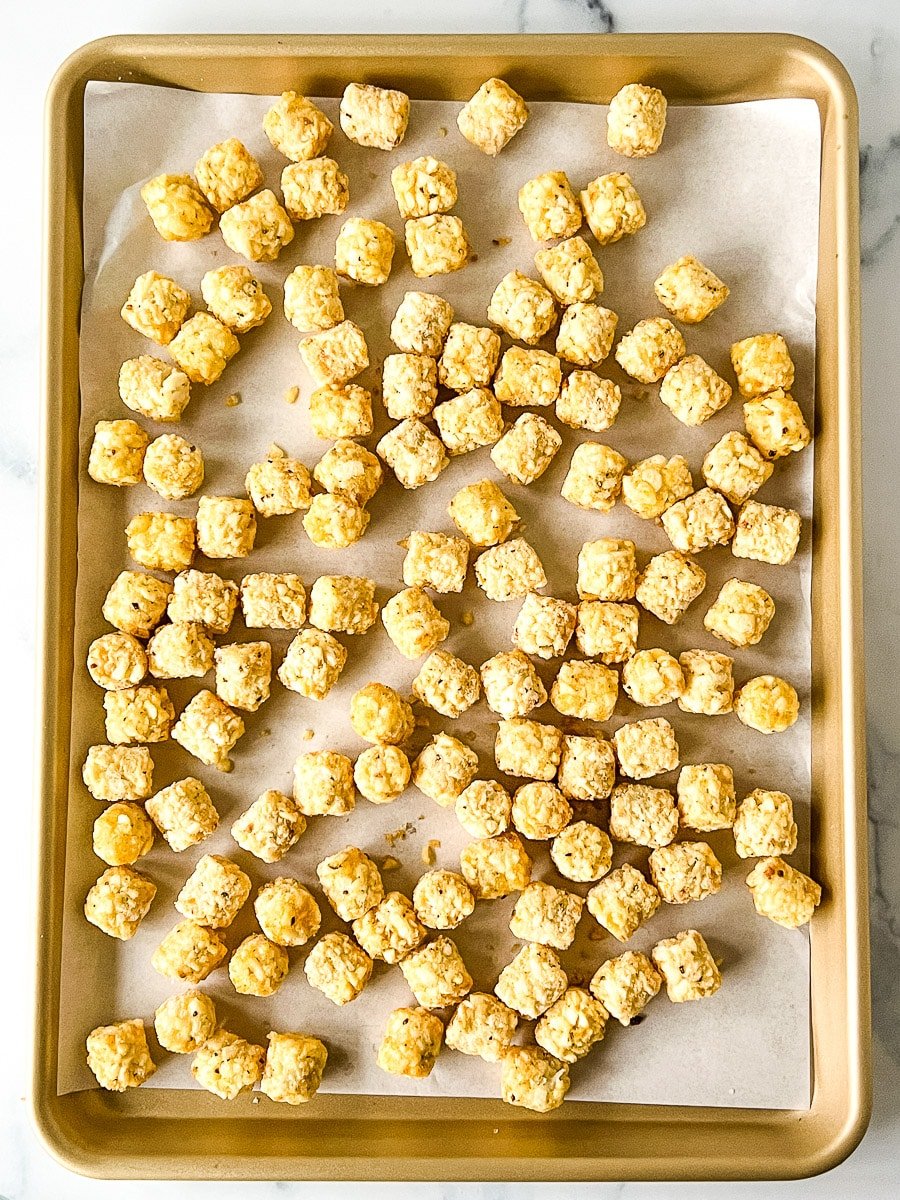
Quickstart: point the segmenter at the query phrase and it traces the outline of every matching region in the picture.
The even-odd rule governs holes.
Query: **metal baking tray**
[[[516,1180],[741,1179],[803,1177],[831,1168],[853,1151],[867,1126],[871,1088],[862,660],[857,109],[852,84],[841,64],[817,44],[786,35],[666,35],[543,36],[122,36],[90,43],[66,60],[53,81],[47,102],[42,496],[41,707],[39,713],[36,985],[33,1099],[35,1121],[49,1151],[71,1169],[98,1177],[255,1179]],[[421,98],[465,100],[490,75],[501,75],[530,99],[606,102],[624,83],[637,79],[660,86],[673,103],[702,105],[780,97],[813,97],[822,117],[822,166],[817,317],[813,604],[813,872],[830,884],[811,931],[811,1004],[814,1088],[808,1112],[587,1103],[571,1104],[546,1118],[518,1112],[494,1100],[321,1096],[307,1110],[287,1111],[243,1097],[228,1107],[202,1091],[138,1090],[119,1095],[96,1090],[58,1096],[56,1072],[60,1007],[65,998],[60,966],[73,656],[78,484],[78,336],[82,279],[81,206],[84,87],[91,80],[121,80],[193,89],[273,94],[292,87],[308,94],[339,94],[348,79],[371,80]]]

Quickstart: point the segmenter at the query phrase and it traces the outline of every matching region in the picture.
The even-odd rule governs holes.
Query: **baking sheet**
[[[422,870],[421,849],[439,838],[438,865],[454,866],[467,836],[452,816],[413,790],[387,809],[362,803],[349,818],[319,818],[282,863],[268,868],[237,849],[227,832],[233,820],[266,786],[289,790],[292,761],[303,750],[329,746],[354,754],[363,748],[345,718],[351,694],[372,677],[406,690],[418,666],[400,658],[379,627],[361,640],[347,639],[351,657],[337,688],[319,706],[274,686],[272,700],[248,720],[230,777],[204,768],[174,745],[155,752],[157,788],[190,772],[205,780],[224,818],[216,836],[178,857],[160,843],[141,865],[161,888],[153,909],[132,943],[113,943],[83,922],[81,900],[101,867],[89,851],[90,825],[99,808],[79,783],[85,747],[103,738],[101,697],[82,671],[76,672],[63,980],[60,1091],[92,1086],[82,1050],[84,1034],[97,1023],[151,1012],[173,987],[149,968],[150,952],[178,916],[171,902],[198,857],[209,851],[235,856],[256,883],[281,873],[315,884],[314,866],[324,855],[349,843],[400,861],[385,884],[408,892]],[[686,331],[688,345],[727,375],[727,347],[738,337],[777,327],[787,336],[799,370],[795,394],[811,420],[820,125],[814,102],[794,100],[671,110],[664,150],[652,160],[628,164],[651,218],[642,233],[598,253],[607,280],[603,302],[620,314],[620,330],[658,310],[651,284],[663,265],[690,251],[721,273],[733,290],[728,303],[704,325]],[[676,1006],[658,998],[637,1028],[612,1028],[603,1044],[573,1069],[572,1099],[795,1108],[809,1103],[808,943],[804,932],[789,933],[755,917],[728,833],[708,837],[727,870],[721,893],[687,909],[667,908],[628,943],[641,950],[691,924],[702,930],[723,966],[724,988],[703,1004]],[[234,133],[258,156],[273,187],[283,164],[261,133],[264,97],[208,95],[132,85],[90,84],[85,101],[85,282],[81,360],[83,456],[96,419],[127,415],[116,397],[115,379],[121,359],[153,350],[115,315],[135,276],[151,266],[175,277],[199,299],[199,280],[208,267],[235,260],[217,234],[188,245],[166,245],[152,232],[137,193],[142,180],[163,170],[188,170],[207,144]],[[374,364],[388,351],[387,327],[402,292],[415,286],[439,291],[453,302],[459,318],[481,324],[491,290],[509,268],[531,269],[533,247],[514,204],[517,187],[540,169],[563,168],[576,186],[624,163],[606,149],[602,107],[533,103],[529,124],[496,161],[487,160],[455,132],[456,104],[417,102],[402,151],[390,156],[353,146],[336,130],[329,150],[351,177],[350,214],[378,217],[403,234],[386,176],[395,162],[427,151],[448,160],[459,173],[459,206],[479,259],[458,275],[419,284],[399,250],[390,282],[382,289],[343,288],[346,313],[365,328]],[[668,546],[664,533],[618,506],[611,514],[580,513],[557,496],[578,433],[565,431],[563,449],[546,475],[528,490],[507,484],[494,470],[486,450],[455,460],[436,483],[409,494],[390,481],[371,504],[372,523],[364,541],[347,551],[319,551],[305,539],[299,516],[263,520],[250,562],[224,565],[223,573],[238,580],[245,570],[298,569],[308,583],[324,572],[371,573],[382,601],[401,586],[399,540],[412,528],[451,529],[445,503],[465,481],[496,477],[523,516],[524,533],[542,554],[552,594],[575,598],[575,556],[583,539],[611,534],[634,537],[641,561]],[[736,561],[725,549],[703,553],[708,590],[674,631],[643,614],[640,645],[713,646],[701,618],[722,580],[732,573],[759,581],[774,595],[779,613],[761,646],[735,653],[738,682],[767,669],[787,675],[807,702],[802,719],[787,735],[764,739],[729,717],[710,720],[661,709],[675,724],[684,762],[720,759],[733,763],[740,795],[755,786],[781,787],[794,797],[801,834],[798,865],[808,856],[809,527],[789,569]],[[324,1090],[441,1095],[497,1095],[496,1067],[446,1052],[428,1081],[398,1080],[377,1070],[373,1054],[388,1010],[412,1000],[399,971],[377,966],[372,983],[350,1009],[336,1010],[305,982],[301,952],[293,951],[291,976],[273,999],[237,998],[223,970],[206,983],[229,1027],[261,1040],[269,1028],[305,1028],[326,1038],[331,1054]],[[196,388],[183,426],[205,451],[209,492],[241,494],[244,472],[274,441],[312,464],[327,447],[311,437],[304,401],[311,387],[296,352],[297,335],[277,311],[264,327],[242,338],[242,351],[212,389]],[[81,649],[104,628],[98,611],[109,582],[127,563],[122,530],[132,512],[153,506],[191,513],[193,501],[169,506],[141,487],[121,494],[94,484],[81,474],[76,638]],[[633,460],[659,450],[685,453],[697,473],[706,448],[741,421],[738,401],[697,431],[681,427],[648,389],[626,382],[613,364],[606,372],[624,384],[622,414],[603,439]],[[455,624],[445,646],[476,664],[506,644],[518,605],[491,605],[470,582],[462,596],[437,601]],[[482,904],[455,935],[479,988],[489,989],[515,944],[505,927],[513,899]],[[258,269],[278,310],[280,282],[297,262],[329,262],[341,218],[330,217],[299,230],[279,263]],[[759,498],[811,511],[812,451],[780,465]],[[586,915],[566,964],[577,983],[622,948]],[[418,730],[416,747],[439,728],[474,735],[484,775],[492,775],[493,717],[482,703],[454,723],[431,713],[431,730]],[[191,1087],[187,1062],[159,1053],[160,1069],[150,1085]],[[542,845],[535,848],[535,877],[561,882]],[[226,935],[232,947],[253,927],[250,905]],[[607,732],[645,712],[623,698]],[[206,681],[171,685],[177,709]],[[645,860],[645,851],[616,847],[616,862]],[[295,382],[303,389],[300,404],[287,406],[282,395]],[[236,622],[229,639],[258,638]],[[323,932],[339,925],[323,903]],[[273,634],[277,661],[290,635]],[[337,125],[335,100],[321,103]],[[549,684],[555,664],[538,667]],[[110,547],[98,564],[95,545]],[[241,406],[224,405],[235,391]],[[360,382],[376,384],[372,368]]]

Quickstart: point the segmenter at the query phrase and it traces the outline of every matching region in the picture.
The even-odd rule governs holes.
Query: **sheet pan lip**
[[[601,1182],[735,1182],[800,1180],[824,1174],[841,1164],[859,1146],[858,1138],[833,1157],[830,1153],[810,1161],[791,1157],[766,1160],[766,1171],[755,1170],[755,1160],[747,1160],[746,1168],[733,1163],[723,1172],[718,1159],[707,1159],[699,1172],[694,1159],[610,1159],[601,1171],[597,1169],[598,1160],[589,1158],[503,1159],[504,1172],[501,1183]],[[42,1144],[54,1160],[66,1169],[85,1178],[202,1181],[212,1178],[189,1156],[169,1155],[164,1161],[140,1155],[130,1159],[127,1175],[85,1148],[77,1148],[60,1129],[39,1127]],[[497,1177],[497,1158],[449,1159],[437,1157],[402,1159],[382,1157],[366,1160],[365,1182],[482,1182]],[[357,1180],[342,1178],[342,1170],[351,1160],[344,1158],[279,1158],[274,1169],[259,1164],[266,1161],[252,1156],[233,1157],[218,1155],[219,1178],[228,1181],[316,1182],[321,1181],[362,1182],[362,1172]]]
[[[41,1056],[42,1011],[48,1002],[48,981],[52,969],[48,943],[53,924],[49,906],[42,903],[43,865],[51,851],[49,827],[56,805],[50,784],[47,756],[47,723],[56,707],[52,673],[48,670],[57,588],[53,573],[48,570],[52,537],[58,525],[53,500],[55,453],[50,436],[52,383],[51,326],[59,291],[54,271],[54,229],[50,215],[52,194],[58,181],[60,156],[64,149],[64,112],[76,84],[69,67],[77,56],[90,59],[84,46],[58,70],[47,93],[44,110],[44,164],[42,184],[42,311],[40,350],[41,402],[39,440],[37,540],[38,579],[36,622],[36,665],[44,667],[35,705],[35,733],[33,749],[36,827],[31,840],[33,871],[32,900],[36,917],[33,936],[34,957],[32,983],[34,996],[30,1034],[32,1064],[29,1112],[40,1142],[51,1156],[69,1169],[77,1170],[74,1144],[51,1114],[55,1108],[55,1071],[46,1071]]]
[[[389,50],[391,54],[413,55],[427,42],[433,55],[454,55],[463,47],[477,44],[485,49],[508,49],[511,42],[516,44],[515,53],[525,55],[548,43],[581,55],[600,52],[610,57],[632,46],[646,51],[649,42],[663,43],[655,52],[675,58],[680,48],[700,38],[725,45],[759,43],[804,55],[846,110],[851,123],[858,124],[858,102],[855,87],[845,65],[832,51],[817,41],[797,34],[773,31],[723,32],[647,32],[631,33],[450,33],[361,34],[304,32],[247,34],[235,33],[198,33],[177,35],[179,49],[192,58],[206,51],[233,47],[252,57],[291,57],[301,45],[314,44],[319,54],[345,55],[347,37],[355,37],[355,53],[374,57]],[[105,60],[118,55],[133,60],[136,45],[150,64],[155,53],[170,52],[174,34],[112,34],[86,42],[65,57],[51,78],[47,98],[48,113]]]
[[[846,950],[860,970],[849,992],[848,1017],[860,1032],[849,1065],[850,1097],[843,1121],[802,1157],[784,1155],[733,1173],[734,1159],[723,1172],[721,1156],[714,1153],[685,1161],[662,1158],[617,1161],[559,1157],[503,1160],[508,1180],[659,1179],[664,1166],[672,1179],[802,1178],[827,1171],[849,1156],[864,1136],[871,1109],[871,1046],[869,1005],[867,906],[861,900],[865,878],[865,807],[862,717],[862,676],[859,666],[854,665],[854,676],[844,692],[846,794],[857,799],[845,805],[846,861],[852,862],[859,887],[847,886]],[[86,43],[63,60],[49,86],[46,105],[42,365],[43,396],[39,488],[39,566],[45,574],[38,596],[38,660],[46,668],[38,694],[36,754],[37,818],[35,889],[41,888],[53,821],[63,818],[52,789],[47,755],[42,753],[57,706],[48,662],[55,661],[54,620],[60,586],[47,568],[59,524],[53,494],[61,476],[51,433],[54,305],[60,298],[58,235],[52,216],[53,189],[64,182],[65,113],[92,75],[116,56],[136,68],[152,69],[154,55],[172,52],[172,35],[116,35]],[[844,65],[819,43],[791,34],[669,34],[519,35],[479,34],[359,35],[353,47],[358,56],[411,56],[427,42],[432,53],[449,55],[477,45],[485,52],[507,51],[511,58],[535,53],[539,46],[612,56],[633,50],[675,57],[697,39],[767,43],[771,48],[802,55],[826,84],[845,129],[839,145],[839,181],[846,194],[838,213],[841,225],[852,233],[858,212],[858,110],[855,90]],[[55,1092],[55,1070],[40,1058],[41,1008],[48,1003],[54,918],[46,905],[37,905],[31,1111],[34,1126],[46,1150],[67,1169],[96,1178],[119,1178],[116,1166],[67,1129]],[[844,562],[860,563],[861,525],[858,422],[859,332],[858,259],[839,263],[839,302],[847,311],[837,360],[852,401],[846,416],[856,437],[843,450],[850,466],[842,471],[841,506],[849,514],[840,553]],[[256,57],[293,55],[306,46],[325,56],[345,54],[347,34],[322,35],[299,33],[286,35],[190,35],[178,38],[178,46],[189,58],[231,48]],[[287,1157],[269,1162],[261,1175],[259,1158],[216,1156],[225,1178],[325,1179],[345,1170],[352,1160],[336,1157],[314,1161]],[[477,1181],[497,1160],[379,1159],[366,1161],[367,1178],[422,1180],[437,1177]],[[142,1178],[209,1178],[200,1161],[190,1155],[168,1157],[162,1169],[154,1157],[139,1154],[131,1159],[130,1175]],[[859,652],[862,644],[860,606],[853,602],[848,609],[845,641]],[[850,580],[851,600],[858,601],[860,581]]]
[[[820,1150],[809,1174],[820,1174],[844,1162],[863,1140],[872,1114],[872,1036],[868,886],[864,640],[862,594],[862,463],[861,410],[859,204],[859,113],[857,93],[845,65],[816,42],[801,47],[829,86],[844,126],[838,141],[842,170],[840,181],[843,202],[838,204],[837,247],[846,245],[847,253],[837,255],[838,304],[845,306],[844,320],[839,320],[838,389],[847,397],[838,417],[848,424],[839,445],[842,478],[840,520],[846,524],[840,540],[841,580],[847,594],[841,602],[847,614],[842,630],[841,661],[852,661],[851,681],[843,687],[843,725],[846,741],[842,764],[847,794],[855,797],[855,803],[845,805],[843,814],[850,877],[844,881],[848,898],[846,921],[846,953],[857,966],[848,990],[848,1017],[857,1032],[853,1042],[858,1051],[849,1064],[852,1098],[843,1124]]]

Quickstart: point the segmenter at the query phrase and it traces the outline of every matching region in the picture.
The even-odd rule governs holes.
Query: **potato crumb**
[[[432,839],[422,848],[421,859],[424,865],[429,866],[433,866],[436,861],[436,851],[441,847],[441,842],[437,839]]]
[[[403,841],[408,836],[415,831],[415,827],[412,822],[407,822],[405,825],[384,834],[384,839],[389,845],[393,846],[399,841]]]

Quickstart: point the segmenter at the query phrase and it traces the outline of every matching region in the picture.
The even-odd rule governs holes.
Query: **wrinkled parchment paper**
[[[391,317],[405,289],[432,289],[450,298],[460,319],[483,324],[491,289],[513,266],[533,274],[534,249],[515,204],[518,186],[543,169],[566,169],[576,188],[603,171],[629,169],[650,215],[645,230],[597,253],[607,281],[602,302],[620,314],[620,333],[659,309],[651,285],[662,267],[688,251],[707,263],[731,286],[731,299],[709,321],[686,329],[687,345],[731,379],[727,348],[739,337],[776,328],[786,335],[797,365],[796,397],[812,420],[820,120],[811,100],[671,109],[662,152],[629,164],[606,148],[603,107],[535,102],[526,128],[495,161],[469,146],[456,131],[456,103],[416,102],[403,147],[392,155],[351,145],[338,128],[336,99],[319,102],[336,124],[329,150],[350,176],[348,213],[385,220],[399,237],[392,278],[382,289],[342,286],[346,313],[366,331],[373,365],[359,381],[376,387]],[[178,856],[161,840],[139,865],[160,887],[151,912],[132,941],[123,944],[102,936],[82,917],[83,896],[103,866],[91,853],[90,830],[100,808],[80,783],[80,765],[89,744],[104,741],[102,697],[79,664],[75,672],[59,1077],[61,1093],[95,1085],[84,1063],[84,1037],[94,1025],[141,1015],[160,1067],[150,1086],[192,1087],[188,1060],[159,1051],[152,1033],[153,1009],[176,988],[150,968],[151,951],[178,918],[172,900],[201,854],[231,854],[258,884],[279,874],[295,874],[320,895],[324,932],[340,926],[318,889],[314,864],[349,843],[400,864],[385,874],[386,887],[409,892],[424,869],[422,848],[437,839],[437,865],[455,867],[467,837],[453,816],[413,789],[387,808],[361,801],[350,817],[316,819],[282,863],[268,867],[237,848],[228,829],[264,788],[290,790],[292,763],[300,752],[328,746],[355,755],[363,749],[346,716],[352,692],[373,678],[407,691],[418,667],[396,653],[380,624],[362,639],[347,638],[348,666],[326,702],[312,703],[273,684],[272,699],[247,721],[230,776],[204,767],[173,743],[154,749],[156,788],[191,773],[204,780],[223,818],[214,837]],[[274,190],[284,163],[262,133],[267,97],[205,94],[126,84],[90,84],[85,101],[84,286],[81,353],[82,404],[76,659],[105,627],[99,611],[106,588],[128,561],[122,530],[132,513],[152,508],[193,514],[195,500],[170,505],[142,486],[122,491],[96,485],[84,467],[95,420],[128,416],[116,393],[117,371],[124,358],[159,351],[119,320],[118,311],[136,275],[153,267],[188,287],[200,308],[199,279],[213,266],[238,260],[215,233],[190,244],[166,244],[155,234],[138,195],[141,182],[158,173],[188,171],[207,145],[235,134],[257,155]],[[628,945],[642,950],[688,926],[701,929],[722,966],[724,984],[715,998],[679,1007],[657,997],[638,1026],[624,1030],[611,1021],[605,1041],[572,1069],[571,1099],[803,1109],[810,1097],[808,941],[805,932],[788,932],[755,916],[744,879],[751,865],[736,859],[728,831],[707,836],[726,869],[720,894],[688,907],[666,906]],[[684,762],[726,761],[734,765],[739,797],[757,785],[787,790],[794,799],[802,839],[795,862],[807,861],[809,820],[810,536],[812,449],[779,465],[759,499],[797,507],[806,519],[800,555],[787,569],[733,559],[726,547],[703,553],[707,590],[674,630],[642,613],[640,646],[725,648],[702,630],[702,618],[723,580],[733,574],[760,582],[776,599],[777,615],[761,646],[735,652],[737,682],[767,670],[788,676],[804,699],[802,720],[787,734],[765,738],[729,716],[709,719],[667,708],[641,711],[623,695],[606,732],[638,716],[667,716],[675,724]],[[446,504],[464,482],[494,477],[511,498],[548,571],[548,593],[574,599],[576,552],[585,539],[614,534],[635,539],[641,562],[669,546],[661,527],[637,519],[622,505],[603,515],[572,508],[558,494],[574,447],[584,435],[564,429],[564,445],[548,472],[529,489],[510,484],[494,470],[486,449],[454,460],[436,483],[407,494],[390,478],[371,504],[372,525],[362,542],[345,551],[317,550],[304,535],[300,515],[263,519],[250,561],[196,565],[238,580],[247,570],[297,570],[309,585],[321,573],[369,574],[377,580],[381,602],[401,587],[402,539],[412,528],[451,531]],[[330,263],[341,216],[303,224],[278,263],[257,268],[276,309],[265,326],[241,338],[242,350],[214,387],[195,386],[181,429],[204,449],[209,493],[241,495],[245,470],[275,442],[312,466],[327,448],[309,430],[307,398],[312,386],[297,353],[298,336],[281,314],[281,282],[297,262]],[[498,1068],[448,1050],[425,1082],[388,1077],[375,1065],[375,1051],[388,1011],[413,1000],[398,969],[377,965],[371,984],[353,1005],[338,1010],[305,981],[302,951],[291,951],[291,974],[273,999],[238,997],[222,968],[206,982],[228,1027],[263,1042],[268,1029],[303,1029],[324,1037],[330,1052],[324,1091],[497,1096]],[[409,269],[388,176],[394,164],[427,152],[446,160],[458,171],[461,215],[478,260],[458,274],[419,283]],[[698,480],[703,453],[727,430],[742,427],[739,399],[698,430],[683,428],[648,389],[626,380],[611,359],[601,370],[623,386],[622,414],[603,440],[632,460],[660,451],[686,454]],[[508,645],[518,603],[492,604],[476,589],[471,574],[463,595],[437,599],[454,626],[444,647],[477,664]],[[515,947],[507,926],[513,899],[483,903],[454,935],[480,990],[490,990]],[[417,729],[414,750],[439,728],[474,739],[484,776],[495,774],[491,749],[496,720],[482,702],[455,722],[430,713],[430,729]],[[601,962],[624,949],[585,913],[574,947],[562,956],[574,982],[585,983]],[[271,637],[278,664],[291,635],[245,630],[238,616],[227,641]],[[544,844],[534,845],[535,877],[586,893],[556,876]],[[178,711],[210,679],[167,683]],[[250,902],[225,936],[232,948],[255,927]],[[615,861],[645,863],[647,851],[617,845]],[[548,688],[558,663],[537,664]],[[296,383],[302,398],[290,407],[283,393]],[[532,716],[559,722],[549,705]],[[375,437],[389,424],[381,411]]]

